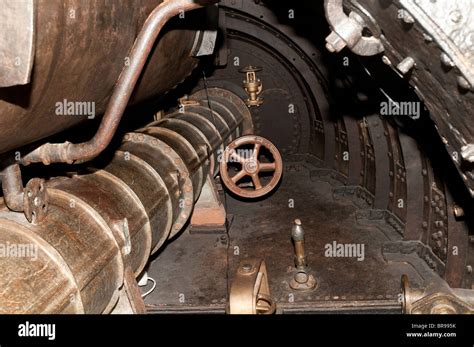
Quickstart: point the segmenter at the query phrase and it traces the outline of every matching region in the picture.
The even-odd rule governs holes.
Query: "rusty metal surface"
[[[333,200],[331,187],[327,183],[309,178],[309,168],[303,163],[287,163],[288,167],[297,167],[297,171],[286,171],[281,186],[269,199],[259,203],[245,202],[228,197],[227,210],[234,218],[229,230],[229,243],[219,240],[222,236],[185,233],[162,252],[150,265],[149,274],[155,278],[161,278],[156,291],[145,299],[150,312],[170,312],[177,313],[204,312],[223,313],[225,309],[226,286],[231,286],[233,276],[244,259],[258,257],[266,261],[270,292],[276,298],[277,312],[283,313],[320,312],[382,312],[401,313],[401,306],[398,301],[400,290],[400,276],[407,272],[415,285],[420,286],[424,284],[424,278],[413,265],[387,262],[381,254],[383,244],[392,238],[400,241],[402,236],[388,226],[383,230],[358,223],[355,205],[349,200]],[[293,276],[294,254],[291,238],[292,221],[300,217],[305,225],[307,262],[318,279],[319,285],[315,291],[303,292],[290,289],[289,283]],[[364,243],[366,247],[364,261],[360,262],[352,258],[329,258],[324,256],[325,244],[335,241],[343,243]],[[295,209],[287,208],[289,199],[294,199]],[[185,293],[185,301],[180,303],[180,293]],[[223,246],[227,251],[226,255],[221,254]],[[223,273],[222,267],[227,268],[227,274]]]
[[[244,101],[242,100],[240,96],[224,88],[205,88],[195,92],[191,98],[202,101],[212,108],[213,102],[214,101],[223,105],[228,108],[233,115],[239,115],[243,118],[240,120],[236,119],[235,125],[230,128],[241,127],[239,134],[245,135],[254,133],[254,121],[250,112]]]
[[[4,0],[0,0],[0,23],[2,23],[2,29],[0,33],[0,88],[26,84],[30,82],[35,52],[35,24],[36,18],[35,5],[35,1],[31,0],[18,0],[14,1]]]
[[[13,211],[19,212],[24,210],[24,194],[22,178],[20,169],[19,164],[12,164],[5,167],[1,172],[0,177],[0,181],[2,185],[3,196],[5,204]]]
[[[228,275],[227,262],[228,240],[226,235],[204,234],[191,234],[186,231],[174,242],[170,243],[152,263],[148,270],[148,275],[157,280],[156,290],[145,298],[148,312],[153,313],[216,313],[225,314],[228,295]]]
[[[444,144],[444,150],[451,156],[460,176],[473,196],[474,192],[474,175],[471,164],[461,156],[473,141],[472,118],[467,116],[473,113],[474,95],[465,75],[468,71],[469,60],[472,50],[469,46],[470,41],[468,33],[470,12],[459,12],[461,3],[470,7],[469,1],[457,2],[451,1],[446,7],[441,2],[419,1],[422,8],[416,3],[409,1],[399,1],[383,3],[373,0],[363,2],[364,8],[369,11],[383,31],[387,45],[385,61],[390,65],[386,69],[394,68],[407,57],[412,57],[417,64],[410,75],[406,76],[407,83],[414,87],[416,94],[430,112],[429,116],[436,125],[436,129]],[[412,21],[406,22],[403,17],[398,15],[404,11],[412,17]],[[392,24],[394,19],[398,19],[398,24]],[[442,37],[443,45],[437,44]],[[460,63],[459,69],[455,67],[456,63]],[[406,42],[414,42],[408,46]],[[459,59],[455,62],[455,55]],[[382,71],[380,78],[384,78]],[[455,153],[459,154],[458,158]]]
[[[132,255],[131,260],[138,256],[140,260],[137,267],[132,268],[137,276],[145,265],[149,254],[152,249],[152,234],[157,235],[168,234],[171,226],[172,210],[172,206],[169,193],[162,178],[158,174],[147,162],[135,155],[121,151],[117,151],[114,156],[114,159],[107,165],[103,167],[100,164],[101,169],[98,174],[104,176],[110,180],[115,182],[116,189],[121,188],[122,192],[122,196],[126,197],[130,203],[137,205],[138,219],[143,226],[141,232],[139,229],[130,231],[130,242],[133,242],[133,238],[137,239],[135,243],[138,251],[138,255]],[[142,184],[135,184],[136,177],[140,177]],[[134,212],[129,206],[129,212]]]
[[[94,102],[97,116],[103,114],[110,97],[111,92],[125,64],[135,38],[147,17],[156,6],[160,4],[162,0],[143,0],[135,1],[132,6],[129,0],[115,0],[110,3],[104,1],[86,2],[79,0],[70,0],[66,4],[61,0],[41,0],[37,2],[36,44],[35,63],[31,84],[24,86],[0,89],[0,103],[1,123],[0,152],[4,152],[57,133],[87,119],[84,115],[56,115],[56,103],[66,100],[73,102]],[[195,31],[180,27],[176,21],[172,26],[168,26],[154,49],[143,78],[139,82],[131,102],[136,102],[152,96],[163,93],[181,82],[195,67],[197,60],[189,55],[195,36]],[[170,48],[174,49],[172,57],[167,53]],[[92,68],[94,73],[84,73]]]
[[[123,262],[119,252],[118,246],[110,228],[98,213],[80,199],[61,191],[54,189],[49,189],[50,200],[49,213],[40,225],[35,225],[28,223],[23,215],[2,211],[2,223],[11,220],[20,225],[29,232],[48,244],[59,255],[51,265],[64,271],[70,271],[73,277],[72,284],[80,294],[68,297],[71,303],[79,301],[79,309],[87,313],[100,313],[105,311],[116,298],[117,289],[123,282]],[[34,261],[29,264],[22,263],[23,267],[17,267],[12,276],[18,279],[28,277],[27,281],[17,281],[16,286],[11,286],[12,293],[8,300],[18,300],[25,292],[29,292],[28,286],[35,284],[37,279],[42,283],[43,279],[42,273],[34,270]],[[29,306],[25,306],[23,310],[15,310],[7,312],[42,312],[41,308],[45,304],[40,300],[32,298]],[[50,284],[44,287],[54,290],[53,296],[63,297],[63,287],[53,277],[49,277]],[[39,288],[35,295],[41,297],[43,291]],[[71,198],[76,203],[71,208]],[[6,309],[4,305],[2,300],[2,309]],[[5,265],[3,258],[1,265]]]
[[[211,150],[211,146],[209,141],[200,129],[193,125],[189,123],[179,119],[170,118],[166,118],[156,123],[156,125],[175,131],[178,134],[184,137],[192,144],[199,156],[201,165],[206,173],[208,169],[210,173],[213,172],[216,165],[216,159],[214,154]]]
[[[188,112],[176,112],[170,115],[170,118],[175,118],[183,120],[193,125],[201,130],[203,134],[207,137],[210,146],[209,148],[211,152],[215,152],[216,150],[220,149],[222,154],[224,148],[223,139],[216,126],[211,122],[204,116],[198,113]],[[217,164],[217,157],[216,159],[216,166]]]
[[[196,192],[195,197],[195,201],[199,196],[198,192],[200,192],[205,180],[203,167],[200,162],[200,159],[196,150],[186,138],[175,132],[169,129],[157,127],[143,129],[143,133],[153,136],[159,139],[175,150],[185,163],[193,184],[193,191]]]
[[[228,140],[229,142],[239,137],[240,137],[240,133],[241,129],[239,122],[235,118],[232,111],[225,105],[215,100],[216,99],[209,98],[209,100],[205,99],[200,101],[202,106],[206,106],[210,108],[218,114],[225,120],[226,124],[230,124],[229,132],[230,132],[229,138]],[[231,128],[235,128],[235,131],[230,131]]]
[[[24,194],[31,200],[31,207],[43,209],[42,219],[38,213],[30,224],[23,214],[11,212],[4,207],[0,212],[0,227],[10,227],[10,218],[20,225],[19,230],[27,230],[34,233],[58,252],[58,258],[49,268],[57,273],[65,266],[70,270],[74,280],[71,285],[77,289],[78,297],[72,298],[81,302],[75,312],[96,313],[106,313],[111,311],[121,296],[119,291],[126,277],[125,289],[131,298],[135,312],[144,312],[131,276],[137,276],[143,271],[151,254],[157,252],[166,241],[179,233],[190,219],[195,202],[199,195],[203,182],[193,180],[196,172],[201,172],[200,180],[209,175],[209,159],[211,155],[217,158],[216,150],[227,144],[231,133],[241,126],[243,116],[235,114],[228,125],[218,113],[213,114],[221,120],[217,127],[200,114],[209,114],[211,109],[200,105],[192,119],[189,115],[185,119],[192,121],[198,119],[194,126],[183,120],[166,118],[146,128],[125,134],[115,150],[94,161],[89,168],[84,167],[66,177],[55,177],[45,183],[39,178],[30,179]],[[26,308],[9,304],[27,291],[28,281],[20,283],[5,305],[0,304],[2,311],[14,313],[43,312],[42,300],[31,299],[34,305]],[[0,279],[7,279],[26,273],[59,298],[63,295],[61,287],[55,287],[56,283],[43,284],[41,274],[27,271],[34,271],[34,266],[23,263],[14,273]],[[60,307],[52,305],[46,312],[65,312],[72,309],[68,306]],[[9,259],[5,262],[0,258],[0,267],[12,265]],[[13,240],[16,234],[13,230],[5,236]],[[162,129],[158,127],[171,124],[176,126],[175,131],[173,126]],[[210,143],[203,152],[203,142]],[[164,135],[169,144],[160,139]],[[200,127],[207,128],[201,132]]]
[[[229,126],[222,116],[217,112],[207,106],[207,110],[205,104],[204,106],[198,105],[191,105],[189,106],[185,106],[184,109],[185,111],[193,113],[197,113],[203,116],[214,125],[222,136],[222,140],[228,143],[231,141],[231,131]]]
[[[32,309],[39,312],[50,313],[58,312],[73,313],[83,313],[84,310],[73,274],[58,252],[47,242],[19,222],[12,220],[6,220],[2,214],[2,222],[0,226],[0,242],[4,245],[9,242],[26,245],[37,245],[36,261],[32,256],[18,257],[2,257],[2,270],[0,277],[1,283],[9,283],[9,287],[4,287],[0,295],[0,312],[4,314],[14,312],[25,312]],[[17,296],[20,291],[22,293],[20,301]],[[23,280],[26,276],[30,276],[28,281]],[[78,298],[72,301],[71,298]]]
[[[146,309],[144,301],[142,297],[133,272],[130,268],[125,269],[124,288],[127,294],[128,299],[133,313],[136,314],[146,314]]]
[[[109,312],[120,294],[117,289],[125,271],[136,276],[144,270],[150,255],[157,254],[148,271],[158,280],[157,291],[147,297],[148,309],[161,312],[223,312],[231,279],[241,260],[250,257],[265,258],[268,266],[270,286],[278,301],[279,312],[389,311],[400,312],[399,281],[402,274],[407,274],[415,287],[426,288],[430,278],[443,278],[452,286],[470,288],[472,284],[473,244],[467,221],[472,219],[472,201],[459,201],[459,194],[451,195],[445,182],[452,184],[445,174],[449,171],[436,153],[454,150],[450,137],[439,145],[428,136],[412,137],[415,132],[426,134],[430,122],[411,130],[411,124],[378,115],[378,106],[362,102],[368,97],[380,100],[373,94],[362,95],[352,70],[346,67],[324,71],[327,63],[315,44],[300,37],[302,26],[292,29],[261,2],[234,2],[227,0],[223,11],[228,39],[225,46],[226,58],[240,57],[241,65],[262,64],[264,68],[259,75],[265,86],[262,96],[266,102],[258,108],[249,109],[241,98],[247,98],[237,67],[232,64],[220,67],[211,76],[205,71],[205,88],[180,100],[184,107],[147,127],[128,133],[116,152],[105,153],[87,170],[49,180],[46,193],[52,208],[43,219],[29,225],[22,214],[15,214],[1,206],[0,228],[4,229],[3,242],[28,237],[23,234],[34,232],[48,240],[45,244],[32,238],[43,250],[41,264],[48,262],[47,271],[65,286],[64,294],[52,280],[50,284],[33,274],[34,290],[44,287],[45,297],[57,296],[58,301],[47,305],[23,284],[17,284],[19,294],[9,290],[5,311],[23,312],[29,308],[19,305],[15,296],[24,292],[37,310],[48,312]],[[202,235],[190,229],[166,247],[162,247],[170,238],[179,234],[187,223],[209,172],[214,173],[220,161],[218,151],[252,129],[269,136],[283,146],[286,171],[281,186],[266,199],[252,202],[230,198],[227,221],[223,206],[219,205],[215,220],[227,222],[219,232],[230,230],[229,235]],[[294,252],[291,242],[291,222],[301,217],[306,233],[304,259],[318,283],[316,289],[301,291],[291,282],[295,279]],[[84,255],[57,242],[56,237],[74,244],[77,220],[86,221],[86,235],[100,234],[108,248],[97,259],[96,248]],[[325,246],[334,243],[365,245],[364,260],[326,256]],[[13,272],[1,275],[0,280],[9,281],[35,268],[20,260],[18,270],[8,258],[3,264]],[[417,83],[421,81],[427,66],[437,72],[438,65],[417,65],[421,56],[433,51],[433,45],[421,48],[413,75]],[[338,102],[329,109],[326,79],[342,85],[336,95]],[[471,94],[464,92],[437,103],[452,103],[457,98],[456,114],[461,113]],[[406,36],[422,34],[400,23],[405,35],[397,35],[398,26],[388,27],[386,33],[400,41]],[[416,142],[437,148],[430,160]],[[397,2],[386,3],[387,20],[396,13]],[[407,60],[392,51],[387,44],[387,53],[394,62]],[[103,285],[104,277],[112,279],[113,285],[106,285],[103,293],[92,293]],[[92,257],[98,261],[80,268],[84,257]],[[44,226],[64,233],[45,236]],[[433,115],[440,129],[446,131],[446,123]],[[450,78],[432,73],[441,85]],[[68,215],[67,202],[72,203],[78,211]],[[40,193],[39,181],[32,180],[35,195]],[[139,299],[132,280],[128,291]],[[135,312],[144,312],[138,299]],[[454,115],[449,117],[452,126],[458,119]],[[296,113],[289,112],[290,101],[295,107]],[[75,292],[73,303],[65,298]],[[460,253],[455,255],[450,251],[455,247]],[[58,194],[63,197],[58,207]],[[335,58],[334,65],[343,65]],[[296,249],[301,257],[301,245]],[[28,202],[33,207],[35,198]]]
[[[259,256],[266,260],[268,270],[271,290],[277,301],[277,307],[282,310],[321,310],[333,307],[357,307],[357,301],[371,301],[396,306],[400,277],[403,271],[409,271],[415,282],[421,279],[410,266],[386,263],[380,254],[381,245],[391,237],[400,239],[402,237],[389,228],[383,230],[358,224],[356,216],[357,208],[347,200],[333,200],[330,185],[310,178],[306,168],[299,166],[298,172],[285,172],[280,189],[263,204],[258,206],[233,200],[228,200],[228,212],[234,214],[234,222],[230,230],[231,244],[229,251],[230,271],[234,271],[241,257],[233,255],[234,248],[238,246],[241,256]],[[299,217],[305,225],[307,262],[318,280],[318,287],[315,291],[303,292],[291,290],[289,284],[293,274],[294,253],[291,238],[292,221]],[[334,243],[365,244],[365,257],[363,261],[348,257],[334,258],[325,256],[325,245]],[[295,209],[287,208],[289,199],[294,199]],[[283,209],[276,207],[286,205]]]
[[[269,257],[269,271],[277,274],[273,284],[281,294],[284,312],[308,312],[312,310],[369,309],[384,307],[400,312],[398,300],[400,270],[411,271],[416,285],[423,285],[423,275],[418,267],[394,262],[380,255],[383,244],[392,238],[399,240],[421,240],[425,251],[413,256],[431,272],[470,287],[472,276],[472,243],[466,244],[465,224],[461,222],[458,228],[447,218],[453,204],[447,198],[439,169],[444,169],[446,164],[429,162],[424,151],[416,147],[416,142],[434,147],[436,142],[428,137],[407,138],[418,132],[423,135],[433,125],[429,122],[413,130],[411,122],[407,127],[412,131],[400,140],[395,125],[398,119],[380,118],[377,109],[379,105],[349,102],[351,92],[357,100],[364,99],[365,89],[352,83],[335,94],[337,101],[331,110],[327,108],[324,79],[335,80],[335,87],[343,83],[350,72],[343,65],[344,60],[334,57],[329,74],[323,66],[328,66],[315,44],[304,42],[300,35],[311,31],[316,39],[321,37],[313,17],[314,31],[293,23],[286,25],[287,9],[299,6],[293,3],[282,9],[277,21],[265,5],[248,2],[236,2],[223,0],[225,25],[228,35],[224,51],[228,60],[239,56],[241,65],[254,64],[264,66],[262,79],[271,92],[264,91],[266,104],[251,110],[257,134],[266,134],[289,153],[311,153],[309,161],[319,167],[311,169],[311,179],[298,177],[286,185],[284,181],[280,189],[269,199],[252,205],[237,203],[228,212],[236,214],[232,231],[236,240],[229,249],[229,261],[234,265],[238,263],[235,246],[242,256]],[[424,94],[435,121],[445,138],[449,154],[460,153],[459,148],[452,145],[452,139],[459,135],[458,130],[469,132],[469,117],[463,116],[472,113],[472,94],[459,90],[455,80],[455,69],[446,69],[436,59],[441,54],[418,27],[405,25],[397,16],[397,2],[366,1],[375,11],[396,49],[387,46],[387,54],[393,62],[403,61],[409,56],[416,58],[417,66],[411,77],[419,95]],[[289,242],[284,237],[283,217],[288,220],[309,215],[313,240],[308,243],[319,249],[334,238],[367,244],[367,258],[363,265],[346,259],[330,260],[318,253],[315,265],[309,260],[312,267],[320,265],[321,287],[314,293],[295,296],[297,304],[289,302],[290,291],[282,289],[282,281],[288,282],[291,276],[283,274],[282,258],[288,257],[291,266]],[[242,78],[233,64],[226,64],[206,78],[209,86],[222,85],[240,95]],[[459,246],[464,255],[456,259],[449,257],[449,244]],[[285,112],[291,100],[297,107],[297,115],[288,117]],[[435,157],[446,150],[442,147],[436,147]],[[195,305],[206,306],[206,300],[202,297]],[[295,209],[287,208],[290,199],[296,203]],[[289,171],[299,171],[299,166],[288,166]],[[418,45],[406,45],[407,39],[416,41]],[[331,188],[321,184],[320,180],[331,182]],[[186,247],[175,245],[174,252]],[[348,197],[354,205],[346,206]],[[354,66],[355,59],[350,58],[350,65]],[[387,79],[386,70],[380,77]],[[400,254],[401,262],[408,258]],[[160,302],[166,304],[165,295]],[[197,265],[194,271],[202,271]],[[281,247],[286,247],[284,256]]]
[[[261,78],[273,94],[264,92],[266,101],[260,108],[251,110],[257,133],[269,138],[282,150],[283,158],[288,153],[305,153],[306,138],[305,129],[311,129],[308,144],[313,157],[310,161],[322,167],[313,171],[314,177],[323,178],[332,184],[336,198],[351,198],[357,205],[371,210],[362,213],[370,225],[387,224],[407,239],[420,239],[431,245],[438,255],[426,260],[442,276],[444,267],[436,265],[448,260],[444,252],[449,250],[449,244],[460,245],[464,260],[455,258],[445,275],[459,283],[461,277],[468,280],[473,276],[468,274],[465,266],[458,265],[465,260],[471,265],[467,252],[469,246],[459,240],[465,237],[466,223],[451,223],[453,230],[447,224],[452,202],[446,201],[445,187],[439,178],[443,174],[433,171],[433,167],[445,169],[446,162],[432,163],[427,161],[425,152],[416,143],[434,148],[433,139],[424,137],[428,124],[411,130],[409,135],[398,135],[391,118],[379,119],[378,113],[369,117],[365,109],[359,110],[349,98],[350,93],[367,93],[366,89],[355,83],[351,72],[339,57],[332,56],[326,61],[315,38],[321,37],[314,22],[314,14],[323,9],[322,3],[279,5],[271,8],[250,2],[233,2],[229,0],[222,3],[228,37],[226,43],[229,58],[239,57],[242,66],[252,64],[264,67]],[[448,142],[444,148],[436,146],[435,156],[448,150],[449,155],[461,154],[461,146],[453,145],[459,132],[467,134],[471,128],[469,118],[461,116],[472,113],[472,94],[458,89],[455,77],[456,69],[447,69],[435,59],[441,58],[441,53],[434,44],[426,41],[426,33],[415,25],[405,25],[398,15],[397,2],[364,1],[359,4],[357,12],[370,10],[370,14],[377,20],[396,49],[388,46],[387,54],[394,63],[410,56],[416,58],[417,66],[411,79],[419,95],[424,96],[438,128]],[[242,76],[238,76],[237,68],[230,63],[226,68],[219,69],[206,79],[210,86],[224,84],[236,93],[241,86]],[[302,77],[316,99],[312,108],[299,101],[300,96],[305,96],[305,89],[292,83]],[[295,117],[276,117],[291,101],[298,107]],[[331,80],[335,81],[332,91],[337,100],[329,109],[326,103],[328,95],[324,93]],[[298,23],[286,20],[288,9],[295,9],[300,12]],[[420,45],[406,45],[407,39],[416,40]],[[370,25],[372,33],[380,33],[376,25]],[[382,78],[390,80],[383,71],[378,71]],[[380,209],[376,213],[370,208],[375,205]],[[348,88],[342,88],[348,78]],[[272,76],[278,76],[279,80],[274,82]],[[295,147],[291,141],[298,141]],[[471,179],[467,172],[465,179]],[[416,131],[420,136],[413,136]],[[275,13],[280,14],[276,20]]]
[[[146,250],[150,253],[151,245],[151,233],[150,224],[145,213],[144,208],[140,201],[129,189],[126,185],[114,176],[102,171],[97,171],[93,173],[73,177],[69,179],[61,179],[50,181],[49,186],[62,191],[66,192],[70,195],[85,202],[105,220],[117,241],[121,254],[126,260],[125,264],[133,269],[137,275],[144,267],[148,259]],[[118,199],[123,200],[125,203],[118,205],[114,203]],[[124,232],[125,225],[129,231],[128,237]]]
[[[51,163],[82,163],[95,158],[110,144],[138,81],[148,60],[149,56],[162,29],[171,18],[184,12],[200,8],[202,6],[192,0],[170,0],[162,3],[152,11],[136,39],[128,56],[129,64],[125,64],[112,93],[104,115],[98,130],[92,139],[86,142],[75,144],[68,142],[61,144],[52,144],[48,143],[23,156],[21,161],[24,165],[40,162],[47,165]]]
[[[183,159],[170,147],[161,141],[148,135],[138,134],[128,134],[121,148],[139,157],[148,163],[158,174],[164,181],[170,195],[173,209],[172,229],[163,235],[159,235],[153,244],[154,252],[163,245],[167,238],[172,237],[180,231],[190,216],[194,200],[194,194],[189,172],[183,162]]]

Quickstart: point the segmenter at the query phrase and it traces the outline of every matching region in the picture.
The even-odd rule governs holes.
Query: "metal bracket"
[[[48,212],[48,196],[45,182],[43,179],[35,178],[28,182],[25,188],[24,193],[24,212],[27,219],[30,223],[37,224],[42,222],[46,216]]]
[[[265,262],[260,259],[246,259],[240,263],[233,281],[230,292],[229,301],[229,314],[272,314],[276,311],[276,306],[275,302],[271,296],[268,281],[268,277]]]
[[[339,52],[347,46],[353,53],[363,56],[372,56],[383,52],[384,48],[380,39],[373,36],[369,37],[363,36],[363,31],[367,26],[361,16],[355,12],[352,12],[348,15],[345,14],[343,6],[343,0],[325,0],[325,9],[326,17],[331,27],[332,31],[330,35],[326,39],[326,47],[331,53]]]
[[[209,174],[203,187],[199,198],[195,205],[191,220],[190,231],[191,233],[202,232],[227,232],[227,214],[224,205],[221,200],[219,194],[216,184],[211,176]]]
[[[126,267],[124,275],[124,289],[131,309],[134,314],[146,314],[146,307],[136,280],[132,270],[130,267]]]
[[[464,160],[469,163],[474,163],[474,144],[469,144],[467,145],[462,147],[461,151],[461,155]]]
[[[453,289],[444,281],[440,278],[439,281],[432,281],[423,289],[411,289],[407,276],[403,275],[401,280],[403,305],[403,313],[408,314],[474,314],[474,290],[464,289],[459,288]]]
[[[197,57],[208,56],[213,54],[216,46],[218,34],[219,20],[219,9],[217,4],[215,5],[206,7],[207,15],[206,14],[207,21],[205,29],[197,31],[191,54],[193,57]]]

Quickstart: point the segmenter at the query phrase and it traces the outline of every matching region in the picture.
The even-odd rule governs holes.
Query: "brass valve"
[[[255,106],[259,106],[263,104],[263,100],[260,96],[263,90],[263,84],[261,80],[257,77],[256,73],[262,70],[262,68],[249,65],[239,70],[239,72],[246,74],[246,78],[243,82],[244,91],[245,90],[249,97],[246,101],[247,107]]]

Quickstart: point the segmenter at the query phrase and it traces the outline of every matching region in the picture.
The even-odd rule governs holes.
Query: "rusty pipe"
[[[16,212],[20,212],[24,211],[24,205],[23,201],[24,197],[24,191],[20,167],[18,163],[14,163],[7,166],[1,173],[1,179],[4,201],[7,207],[11,210]]]
[[[117,82],[98,130],[92,139],[86,142],[75,144],[68,142],[57,144],[46,143],[23,157],[21,161],[23,165],[40,162],[46,165],[53,163],[67,163],[71,164],[85,162],[95,158],[110,144],[137,83],[157,38],[165,24],[172,18],[181,13],[199,8],[206,4],[216,2],[211,0],[199,3],[193,0],[167,0],[155,8],[146,21],[133,46],[130,53],[130,64],[124,67]]]

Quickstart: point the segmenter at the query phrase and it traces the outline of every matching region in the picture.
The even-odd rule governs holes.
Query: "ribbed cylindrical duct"
[[[130,268],[137,277],[141,273],[151,255],[186,225],[208,175],[217,171],[219,153],[230,141],[252,131],[251,115],[244,102],[229,91],[215,88],[199,92],[182,102],[182,107],[177,111],[143,129],[126,134],[119,148],[110,160],[100,168],[93,168],[71,177],[59,177],[48,181],[45,187],[49,198],[47,217],[37,225],[28,223],[23,214],[11,212],[3,206],[0,212],[0,244],[14,246],[24,245],[26,251],[31,247],[29,257],[5,256],[0,259],[0,313],[102,313],[111,311],[118,299],[118,291],[123,283],[125,269]]]

